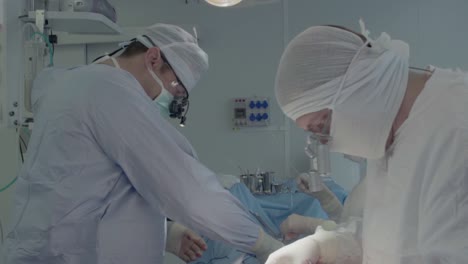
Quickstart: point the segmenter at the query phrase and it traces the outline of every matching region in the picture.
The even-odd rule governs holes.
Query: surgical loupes
[[[310,159],[310,167],[309,172],[301,174],[302,177],[307,179],[310,191],[315,192],[321,191],[323,189],[323,185],[321,177],[328,176],[331,174],[331,168],[330,163],[328,142],[331,138],[329,136],[320,134],[315,134],[313,133],[307,137],[307,143],[305,149],[305,153]]]

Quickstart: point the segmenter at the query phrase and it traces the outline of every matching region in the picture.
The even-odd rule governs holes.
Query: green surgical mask
[[[159,85],[162,89],[160,94],[153,100],[154,104],[160,109],[161,113],[167,116],[170,116],[169,106],[175,97],[169,92],[167,90],[159,77],[148,67],[148,70],[150,74],[153,78]]]

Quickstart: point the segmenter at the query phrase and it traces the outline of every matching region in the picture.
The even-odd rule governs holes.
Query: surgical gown
[[[353,234],[358,240],[362,236],[362,264],[452,264],[468,263],[468,107],[468,74],[442,69],[436,69],[416,100],[411,110],[408,118],[396,133],[395,140],[384,158],[380,160],[368,161],[368,168],[365,182],[365,198],[362,225],[362,235],[359,231]],[[352,243],[345,244],[346,239],[340,239],[340,252],[345,252],[353,247]],[[342,253],[337,257],[346,264],[346,255]],[[341,235],[351,235],[344,230]]]
[[[248,252],[258,239],[259,227],[235,197],[221,187],[214,174],[198,161],[190,144],[172,125],[165,120],[135,78],[128,72],[105,65],[91,65],[61,71],[52,78],[44,77],[35,85],[48,87],[39,91],[40,105],[37,109],[35,126],[28,150],[28,157],[19,174],[14,201],[14,211],[11,229],[5,242],[7,264],[54,264],[133,263],[146,264],[162,263],[165,244],[165,217],[175,220],[213,239],[223,241]],[[54,75],[54,71],[49,69],[44,74]]]
[[[407,119],[397,132],[393,146],[389,149],[386,159],[369,163],[363,224],[363,263],[396,264],[411,264],[468,263],[468,74],[442,69],[435,69],[435,71],[416,100]]]

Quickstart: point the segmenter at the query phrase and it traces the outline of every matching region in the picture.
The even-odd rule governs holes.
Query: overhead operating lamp
[[[204,0],[208,3],[215,6],[222,7],[228,7],[233,6],[238,4],[243,0]]]

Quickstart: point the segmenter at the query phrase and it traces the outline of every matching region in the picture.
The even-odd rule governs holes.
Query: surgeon
[[[196,260],[200,258],[203,252],[207,250],[207,246],[205,242],[198,234],[186,227],[178,223],[169,220],[167,221],[166,236],[166,244],[165,251],[174,254],[182,260],[188,262]],[[37,114],[41,106],[48,91],[48,87],[53,85],[67,69],[63,68],[48,68],[43,71],[40,74],[35,80],[31,92],[31,98],[32,110],[36,117],[36,121],[38,121]],[[115,230],[116,233],[120,234],[121,230]],[[103,237],[101,237],[101,241],[103,241]],[[126,240],[128,243],[129,239]]]
[[[124,44],[119,52],[102,58],[93,64],[65,70],[57,70],[57,74],[39,77],[36,84],[46,86],[34,95],[38,103],[32,103],[36,111],[34,131],[29,146],[27,158],[18,177],[11,230],[5,242],[6,264],[68,264],[83,263],[92,264],[163,263],[164,248],[181,250],[181,230],[173,235],[173,223],[166,235],[166,217],[212,239],[223,241],[243,251],[254,254],[263,263],[271,252],[283,245],[263,232],[236,199],[219,184],[214,173],[199,162],[189,142],[165,119],[164,115],[180,119],[181,123],[185,122],[189,94],[208,66],[208,58],[192,36],[177,26],[157,24],[146,29],[145,33]]]
[[[458,71],[433,67],[423,70],[409,68],[409,46],[405,42],[391,39],[385,32],[374,40],[361,22],[362,36],[345,29],[328,26],[317,26],[307,29],[292,40],[282,55],[276,78],[276,97],[284,113],[305,130],[321,136],[329,145],[331,151],[362,157],[369,160],[365,182],[362,220],[356,219],[348,221],[331,232],[319,226],[313,234],[282,248],[270,255],[267,264],[295,263],[348,263],[409,264],[468,263],[468,74]]]

